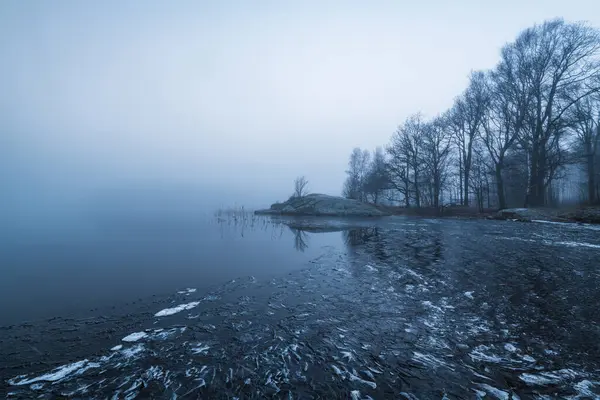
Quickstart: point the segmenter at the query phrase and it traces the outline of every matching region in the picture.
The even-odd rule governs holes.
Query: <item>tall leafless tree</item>
[[[508,151],[513,148],[522,131],[532,98],[532,92],[527,89],[527,82],[524,76],[517,74],[518,55],[512,46],[505,46],[502,51],[502,58],[496,69],[489,73],[487,84],[490,98],[482,126],[482,138],[494,167],[494,175],[499,208],[506,208],[506,196],[503,172],[506,166],[505,161]]]
[[[453,135],[459,154],[459,169],[462,194],[463,205],[469,206],[469,201],[470,173],[472,165],[473,151],[473,146],[479,135],[490,100],[490,95],[487,89],[486,76],[484,72],[479,71],[471,73],[469,85],[463,94],[457,98],[454,105],[448,114],[447,121]]]
[[[597,172],[595,163],[596,157],[600,143],[600,96],[589,96],[577,102],[573,110],[573,128],[577,144],[581,150],[584,163],[586,167],[587,183],[587,200],[589,204],[595,204],[599,199],[596,198],[596,174]]]
[[[381,147],[377,147],[373,153],[367,174],[366,175],[363,185],[363,189],[368,199],[375,204],[378,204],[384,191],[389,188],[389,181],[386,159]]]
[[[421,206],[421,176],[423,167],[421,153],[423,142],[423,136],[426,125],[421,114],[417,113],[408,117],[393,135],[390,143],[386,150],[389,156],[388,167],[391,185],[401,193],[403,194],[406,207],[410,206],[410,200],[413,196],[417,207]]]
[[[450,160],[451,146],[451,132],[448,126],[449,124],[447,119],[442,117],[437,117],[426,125],[423,130],[423,155],[422,160],[428,180],[431,196],[431,204],[434,208],[439,209],[442,190],[448,176]]]
[[[347,177],[344,183],[343,194],[345,197],[362,201],[366,201],[366,194],[364,189],[364,185],[369,169],[370,154],[368,150],[362,150],[359,148],[354,148],[350,156],[348,166],[348,170],[346,171]]]
[[[600,155],[598,150],[600,116],[589,110],[591,97],[600,94],[600,32],[582,23],[569,23],[557,18],[532,27],[520,33],[514,42],[503,47],[499,64],[491,72],[472,72],[467,89],[459,96],[450,110],[431,121],[425,121],[419,113],[410,116],[394,133],[386,150],[386,170],[392,190],[399,194],[405,206],[426,204],[438,207],[445,192],[460,198],[463,204],[469,204],[470,193],[476,193],[478,208],[483,208],[484,199],[490,206],[492,191],[497,194],[499,208],[521,204],[534,207],[565,200],[565,176],[576,171],[575,147],[584,156],[587,174],[587,197],[589,202],[598,201],[600,196]],[[365,199],[365,170],[361,149],[356,149],[352,155],[344,192],[359,199]]]
[[[523,89],[531,95],[527,118],[521,133],[522,146],[529,152],[529,183],[525,205],[538,206],[544,205],[546,189],[552,178],[551,173],[553,169],[549,164],[549,153],[560,148],[560,141],[567,125],[567,111],[580,100],[600,90],[600,86],[595,78],[600,71],[597,57],[600,51],[600,36],[597,30],[582,24],[568,24],[560,18],[537,25],[522,32],[514,43],[509,46],[517,61],[514,65],[514,74],[518,80],[527,83]]]
[[[489,182],[490,168],[489,161],[491,161],[482,144],[478,141],[478,145],[473,148],[473,159],[472,172],[469,183],[472,191],[475,195],[477,206],[480,212],[483,212],[485,205],[485,200],[487,199],[489,205]]]

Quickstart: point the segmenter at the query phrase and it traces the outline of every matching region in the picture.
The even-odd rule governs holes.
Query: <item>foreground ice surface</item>
[[[102,398],[149,398],[160,393],[161,398],[337,398],[364,399],[403,398],[410,399],[473,398],[490,399],[599,398],[599,361],[592,356],[599,335],[591,320],[599,277],[594,266],[585,267],[589,256],[576,246],[543,246],[541,251],[531,250],[528,240],[595,244],[592,237],[578,238],[539,230],[513,241],[493,241],[483,234],[473,235],[471,241],[452,242],[458,232],[441,232],[449,238],[443,243],[430,233],[423,238],[404,231],[384,236],[377,242],[364,241],[373,232],[361,231],[347,240],[357,242],[347,252],[332,248],[306,269],[269,280],[237,279],[198,300],[157,311],[151,324],[124,333],[122,344],[105,350],[95,357],[87,356],[47,372],[17,376],[9,381],[14,398],[51,398],[57,394],[79,398],[93,398],[92,393],[102,393]],[[535,257],[505,265],[521,247],[526,250],[521,255],[536,251]],[[582,275],[574,274],[570,264],[582,269]],[[510,237],[508,232],[497,232],[495,236]],[[181,312],[194,309],[193,316]]]

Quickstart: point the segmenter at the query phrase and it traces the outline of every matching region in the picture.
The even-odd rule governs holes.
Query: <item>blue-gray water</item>
[[[209,288],[240,276],[253,275],[259,278],[274,276],[304,266],[311,258],[318,257],[321,245],[341,245],[340,235],[322,235],[304,252],[294,251],[293,233],[287,226],[252,217],[246,213],[245,222],[241,217],[218,217],[209,212],[182,216],[171,213],[165,215],[136,212],[102,219],[65,220],[62,225],[47,227],[41,226],[15,237],[6,237],[0,246],[0,264],[3,268],[0,283],[0,303],[14,305],[5,309],[0,316],[0,324],[9,324],[56,316],[83,315],[91,308],[116,306],[152,296],[168,295],[181,288],[191,284],[200,290]]]
[[[1,265],[10,265],[0,288],[4,308],[0,320],[0,375],[12,397],[155,398],[375,398],[596,398],[600,392],[600,319],[596,308],[599,289],[600,229],[588,226],[480,221],[391,218],[370,221],[238,219],[199,214],[193,218],[132,218],[64,230],[59,235],[15,238],[4,245]]]

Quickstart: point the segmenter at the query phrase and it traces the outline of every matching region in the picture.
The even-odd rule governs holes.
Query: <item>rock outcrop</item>
[[[588,207],[569,210],[565,210],[548,208],[520,208],[504,209],[499,211],[491,217],[492,219],[526,221],[524,222],[539,221],[562,222],[594,223],[595,224],[600,223],[600,208],[596,207]]]
[[[294,197],[282,203],[276,203],[272,205],[270,209],[255,211],[255,214],[288,215],[307,216],[305,215],[320,216],[340,216],[375,217],[389,215],[374,206],[355,200],[321,194],[311,194],[301,197]]]
[[[525,222],[531,222],[535,218],[530,210],[526,208],[513,208],[511,209],[503,209],[498,211],[492,218],[502,220],[513,220]]]

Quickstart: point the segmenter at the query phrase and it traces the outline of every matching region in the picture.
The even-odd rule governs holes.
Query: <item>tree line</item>
[[[408,117],[393,134],[388,144],[371,152],[356,147],[351,153],[343,193],[346,197],[376,203],[386,200],[393,200],[407,207],[439,207],[451,203],[469,206],[503,208],[510,206],[538,207],[557,204],[559,190],[557,182],[579,170],[586,178],[577,199],[590,204],[599,204],[600,197],[600,32],[584,23],[568,23],[561,19],[554,19],[529,28],[520,33],[515,40],[502,48],[498,64],[492,70],[471,72],[466,90],[456,97],[451,108],[432,118],[427,118],[418,112]]]

